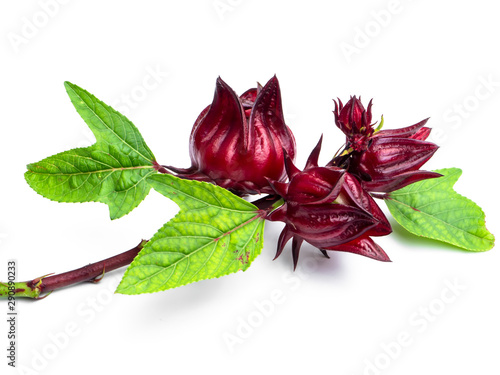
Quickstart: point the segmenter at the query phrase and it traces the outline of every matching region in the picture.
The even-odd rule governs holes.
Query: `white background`
[[[19,281],[70,270],[129,249],[150,236],[177,211],[175,205],[153,191],[133,213],[112,223],[104,204],[59,204],[40,197],[24,182],[25,165],[58,152],[92,144],[94,139],[68,99],[62,83],[68,79],[125,113],[138,127],[160,163],[188,167],[188,137],[196,116],[212,99],[215,81],[219,75],[239,93],[278,74],[287,121],[297,139],[300,168],[322,132],[325,136],[322,161],[326,162],[344,140],[334,123],[332,98],[361,95],[365,103],[374,97],[374,120],[384,115],[386,128],[408,126],[431,115],[432,139],[442,146],[425,168],[461,167],[464,173],[455,189],[478,203],[486,211],[488,228],[499,236],[498,191],[498,140],[499,136],[500,64],[498,9],[492,1],[294,1],[235,0],[173,1],[1,1],[0,14],[1,179],[0,190],[0,280],[7,276],[7,259],[17,259]],[[474,254],[407,234],[394,222],[394,234],[377,240],[394,262],[382,263],[351,254],[335,253],[329,261],[308,245],[303,246],[298,272],[293,273],[289,247],[279,259],[272,262],[280,224],[268,223],[264,250],[248,271],[155,294],[136,296],[112,295],[124,270],[109,273],[99,285],[85,284],[52,293],[46,300],[18,302],[18,373],[43,374],[133,373],[294,374],[500,374],[498,356],[500,331],[498,293],[500,279],[498,250]],[[0,312],[0,372],[7,373],[6,306]],[[270,297],[282,295],[277,304],[269,305]],[[256,306],[268,306],[265,317]]]

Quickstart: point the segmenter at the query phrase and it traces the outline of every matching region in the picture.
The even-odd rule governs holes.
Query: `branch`
[[[137,246],[132,249],[120,254],[92,264],[70,271],[61,274],[48,276],[43,276],[30,281],[10,283],[0,283],[0,298],[8,298],[9,296],[30,298],[35,299],[41,299],[40,295],[44,293],[48,293],[61,288],[86,281],[90,281],[97,282],[101,280],[104,273],[123,267],[131,263],[147,242],[147,240],[142,240]]]

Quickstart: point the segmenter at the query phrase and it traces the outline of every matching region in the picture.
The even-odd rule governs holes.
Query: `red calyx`
[[[275,76],[263,87],[247,90],[240,98],[222,79],[218,77],[213,102],[200,114],[193,127],[190,139],[190,153],[192,165],[189,169],[168,168],[182,177],[212,182],[240,195],[272,192],[267,179],[280,181],[286,177],[284,162],[284,151],[293,159],[295,155],[295,138],[284,121],[279,84]]]
[[[437,173],[419,170],[427,162],[437,150],[438,146],[430,142],[425,141],[430,133],[431,129],[423,126],[428,122],[428,118],[414,125],[398,129],[375,131],[369,123],[368,118],[371,122],[371,111],[372,101],[370,101],[367,112],[354,95],[344,108],[341,103],[335,107],[335,120],[338,127],[347,135],[346,151],[347,155],[342,155],[335,158],[328,164],[332,166],[342,166],[359,179],[364,189],[368,191],[387,193],[401,188],[415,182],[430,178],[440,177],[441,175]],[[349,120],[349,124],[359,124],[355,126],[346,127],[345,122]]]
[[[292,255],[295,268],[297,265],[301,244],[305,241],[318,248],[326,255],[325,250],[333,250],[348,251],[371,257],[375,259],[388,261],[389,257],[368,237],[372,235],[379,236],[389,234],[391,230],[390,224],[371,196],[365,191],[355,177],[336,167],[318,167],[317,162],[321,144],[321,139],[309,157],[305,169],[301,172],[288,157],[285,163],[289,179],[288,183],[270,181],[271,185],[277,194],[283,198],[285,203],[269,215],[268,219],[272,221],[281,221],[286,224],[278,243],[276,258],[281,254],[287,242],[293,238],[292,249]],[[362,237],[357,247],[355,240]]]

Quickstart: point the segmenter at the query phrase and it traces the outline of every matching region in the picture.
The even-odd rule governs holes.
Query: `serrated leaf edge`
[[[119,112],[99,99],[94,95],[90,93],[86,90],[68,81],[64,81],[64,85],[72,103],[79,114],[77,106],[74,102],[69,90],[77,97],[81,100],[82,104],[86,106],[98,120],[102,123],[105,128],[124,144],[135,152],[139,155],[148,163],[153,164],[155,160],[154,155],[146,144],[143,139],[144,145],[150,153],[151,158],[146,157],[138,150],[133,147],[129,144],[103,121],[100,116],[98,116],[94,109],[91,108],[75,90],[75,87],[83,91],[87,95],[95,98],[96,102],[104,106],[109,107],[110,110],[116,114],[123,117],[134,127],[138,130],[136,126],[124,115]],[[91,127],[87,124],[93,133],[97,140],[98,137],[98,136]],[[94,145],[98,143],[97,141]]]
[[[427,189],[423,190],[423,192],[429,191],[438,184],[442,184],[444,179],[455,179],[455,181],[450,185],[448,190],[455,194],[457,196],[476,206],[482,214],[481,223],[491,236],[491,240],[484,237],[480,237],[472,233],[467,232],[470,235],[491,244],[491,247],[484,249],[477,249],[469,247],[436,237],[432,235],[425,235],[419,234],[415,231],[406,227],[399,223],[404,229],[413,234],[420,237],[428,238],[442,242],[448,243],[452,245],[469,251],[478,252],[485,252],[490,250],[494,247],[495,237],[486,227],[486,216],[482,208],[472,200],[462,195],[454,190],[454,186],[462,174],[462,170],[458,168],[443,168],[445,169],[434,170],[433,172],[441,173],[447,170],[453,170],[452,174],[446,175],[432,180],[436,182]],[[465,232],[464,230],[455,226],[408,205],[392,198],[390,193],[388,198],[385,200],[387,205],[388,202],[393,201],[398,202],[392,204],[392,208],[396,210],[409,221],[414,222],[398,208],[398,204],[405,206],[418,211],[422,214],[431,218],[437,220],[462,232]],[[397,190],[395,196],[411,195],[411,191],[403,193],[397,193]],[[409,186],[421,184],[421,181]]]
[[[123,292],[134,287],[139,283],[151,278],[153,275],[139,281],[124,288],[121,287],[130,270],[135,266],[139,267],[142,265],[134,265],[139,258],[150,254],[140,255],[155,243],[155,238],[160,231],[171,223],[176,224],[183,222],[176,221],[185,211],[189,211],[189,208],[183,208],[182,204],[182,200],[175,199],[171,196],[167,195],[155,188],[154,184],[160,184],[166,188],[172,190],[173,196],[177,194],[182,194],[194,200],[202,203],[206,206],[222,209],[228,211],[252,215],[249,219],[227,232],[223,232],[217,237],[174,263],[177,263],[196,253],[207,246],[215,244],[214,251],[217,246],[216,244],[222,239],[227,238],[229,239],[231,234],[259,218],[260,222],[255,227],[252,234],[242,249],[245,249],[256,233],[257,229],[261,227],[263,232],[265,221],[263,216],[257,207],[248,201],[242,200],[250,210],[237,210],[224,207],[223,205],[217,206],[205,201],[178,188],[172,183],[176,180],[181,180],[180,178],[166,174],[149,176],[150,186],[161,194],[174,201],[180,209],[173,218],[166,223],[157,231],[153,237],[144,247],[127,269],[115,292],[115,293],[131,295],[148,294],[176,288],[191,283],[191,282],[184,283],[174,287],[163,289],[159,289],[137,293],[125,293]],[[214,193],[214,190],[219,189],[224,194],[232,194],[227,190],[206,182],[191,180],[188,183],[207,188],[204,190],[212,195],[215,200],[220,201]],[[250,262],[247,266],[237,271],[230,272],[219,276],[212,276],[202,280],[214,279],[248,269]],[[262,250],[263,240],[263,233],[260,234],[258,249],[254,254],[254,258],[258,256]],[[173,266],[169,266],[158,271],[155,275]],[[238,258],[235,259],[226,269],[230,268]],[[198,223],[196,224],[207,225],[207,223]],[[229,246],[225,251],[229,251]],[[170,183],[166,182],[170,179]]]
[[[252,234],[243,248],[246,248],[254,236],[257,229],[266,221],[257,215],[256,215],[232,230],[223,234],[215,239],[197,249],[191,253],[186,255],[174,263],[162,269],[156,273],[124,288],[121,288],[122,283],[128,273],[129,269],[134,268],[134,262],[142,255],[139,253],[127,269],[115,292],[116,294],[133,295],[150,294],[177,288],[183,286],[196,282],[187,281],[174,287],[163,289],[161,287],[155,290],[141,292],[139,293],[126,293],[125,291],[132,288],[135,288],[137,284],[146,281],[155,275],[168,269],[179,262],[183,261],[190,256],[200,251],[208,246],[214,245],[222,239],[227,237],[242,227],[249,224],[251,222],[260,219],[261,222],[257,223]],[[240,271],[245,272],[249,267],[251,263],[247,263],[245,267],[238,270],[217,276],[211,276],[198,281],[216,279],[240,272]],[[226,267],[226,269],[230,268],[239,259],[236,257],[231,264]],[[149,243],[154,243],[154,236],[143,249],[141,252],[148,247]],[[255,252],[255,258],[259,255],[262,249],[261,245],[259,250]],[[169,278],[162,285],[166,284],[171,279]],[[203,268],[201,266],[196,274]],[[171,220],[174,220],[179,214],[178,214]],[[225,251],[229,251],[229,245]],[[262,242],[262,237],[258,240]],[[151,254],[145,254],[142,256],[146,256]],[[210,259],[210,255],[205,263]],[[217,246],[214,246],[214,252],[215,250]],[[183,274],[180,280],[185,276]],[[189,280],[190,280],[195,276],[193,275]]]

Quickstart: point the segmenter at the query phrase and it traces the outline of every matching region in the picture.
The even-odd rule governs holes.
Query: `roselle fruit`
[[[332,166],[318,167],[318,158],[321,145],[321,139],[308,158],[305,168],[301,171],[294,165],[292,160],[287,156],[285,164],[289,182],[269,181],[275,192],[283,198],[284,204],[269,214],[267,218],[272,221],[281,221],[286,224],[279,238],[275,260],[281,254],[287,242],[292,239],[292,255],[295,268],[297,264],[301,245],[305,241],[318,248],[327,256],[326,250],[334,250],[352,252],[378,260],[389,261],[388,255],[368,236],[380,236],[389,234],[392,230],[385,216],[369,194],[364,190],[354,176],[348,174],[345,170]]]
[[[371,99],[368,105],[368,109],[366,110],[359,99],[354,95],[344,106],[340,100],[335,101],[335,108],[334,112],[336,125],[346,136],[346,145],[356,151],[363,151],[367,149],[370,137],[374,132],[373,126],[371,125],[372,115],[371,113],[372,101]]]
[[[331,161],[328,165],[344,167],[359,179],[364,189],[373,192],[387,193],[401,188],[415,182],[430,178],[441,177],[438,173],[419,170],[421,166],[427,162],[437,150],[439,146],[424,140],[429,136],[431,129],[423,126],[428,122],[428,118],[412,126],[391,130],[376,130],[371,123],[372,116],[371,112],[372,104],[371,100],[366,111],[359,99],[354,96],[344,106],[341,101],[335,102],[335,123],[346,136],[346,144],[345,151]]]
[[[291,131],[285,124],[282,107],[281,94],[278,80],[275,75],[265,86],[248,90],[239,97],[219,76],[217,80],[213,103],[203,110],[194,124],[190,138],[190,154],[192,166],[187,169],[167,167],[182,177],[215,183],[239,195],[265,193],[273,192],[267,180],[281,181],[286,178],[284,162],[284,152],[293,159],[295,155],[295,140]]]

